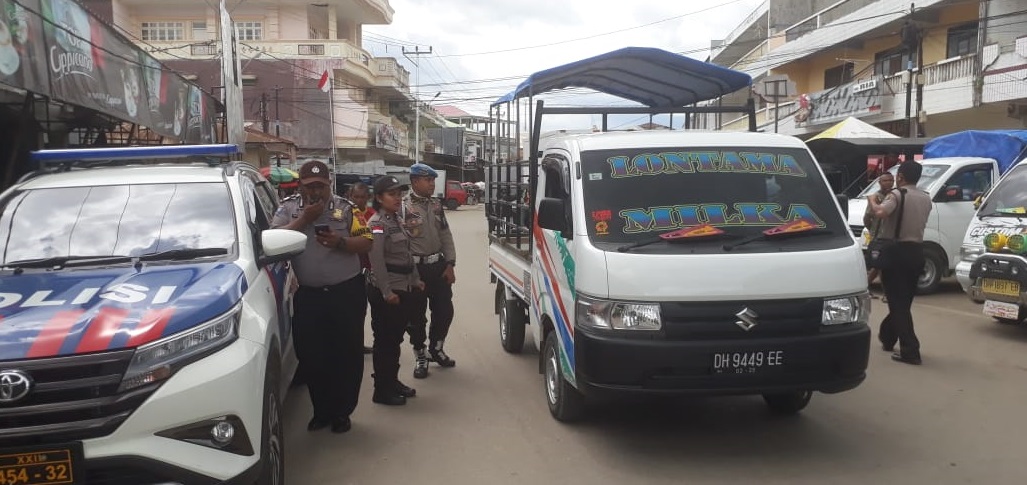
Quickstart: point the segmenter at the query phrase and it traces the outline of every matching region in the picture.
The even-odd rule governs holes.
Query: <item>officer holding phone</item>
[[[362,218],[357,216],[354,206],[345,199],[332,194],[328,167],[320,160],[305,163],[300,170],[299,194],[284,200],[275,215],[271,226],[304,232],[308,236],[306,250],[292,261],[300,285],[294,297],[294,345],[308,389],[313,407],[313,417],[307,426],[310,431],[331,427],[332,432],[343,433],[351,428],[350,416],[357,404],[363,372],[363,333],[367,302],[364,277],[359,254],[369,252],[371,245],[371,236]]]

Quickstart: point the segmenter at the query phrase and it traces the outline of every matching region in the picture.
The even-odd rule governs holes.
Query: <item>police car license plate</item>
[[[76,481],[76,464],[77,458],[80,454],[78,446],[46,446],[16,449],[0,450],[0,485],[62,485],[82,483],[83,477]]]
[[[1010,303],[1001,302],[990,300],[986,300],[983,307],[983,314],[994,317],[1014,320],[1018,319],[1020,310],[1019,305]]]
[[[725,352],[713,354],[712,369],[714,374],[751,374],[784,366],[784,355],[782,350],[768,350],[764,351],[738,352]]]

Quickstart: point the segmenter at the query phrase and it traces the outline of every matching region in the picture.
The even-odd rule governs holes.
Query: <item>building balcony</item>
[[[363,25],[384,25],[392,23],[394,11],[387,0],[323,0],[315,3],[329,7],[335,8],[341,17],[349,19]],[[277,0],[273,1],[261,0],[251,0],[245,3],[247,7],[262,8],[269,7],[292,8],[305,8],[313,2],[309,0]],[[164,7],[169,5],[166,0],[112,0],[117,7]],[[192,8],[196,7],[211,8],[211,3],[204,0],[180,0],[174,3],[175,8]],[[230,5],[230,10],[234,11],[235,7]]]
[[[373,70],[376,75],[376,80],[375,87],[385,90],[385,94],[404,96],[409,95],[409,81],[410,73],[400,64],[393,58],[383,57],[383,58],[373,58]]]

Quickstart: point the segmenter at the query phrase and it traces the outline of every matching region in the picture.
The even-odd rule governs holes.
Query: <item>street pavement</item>
[[[917,298],[913,309],[925,365],[915,367],[891,361],[888,353],[873,345],[867,380],[853,391],[832,395],[817,394],[801,415],[783,418],[769,414],[759,396],[613,402],[600,407],[584,422],[567,426],[552,419],[547,411],[534,343],[529,334],[523,355],[510,355],[501,349],[486,264],[486,228],[481,205],[449,213],[459,253],[455,302],[457,314],[446,349],[458,364],[450,370],[433,365],[427,380],[412,379],[413,357],[407,344],[403,350],[401,380],[417,389],[417,395],[404,407],[388,407],[371,403],[371,358],[367,357],[362,395],[349,434],[305,431],[311,408],[304,388],[293,389],[286,404],[288,484],[295,485],[334,484],[486,484],[765,483],[865,484],[870,483],[935,484],[966,483],[1009,484],[1027,483],[1027,460],[1022,456],[1027,436],[1027,326],[1003,326],[980,314],[980,307],[970,302],[952,280],[938,294]],[[875,331],[887,308],[876,299],[872,317]]]

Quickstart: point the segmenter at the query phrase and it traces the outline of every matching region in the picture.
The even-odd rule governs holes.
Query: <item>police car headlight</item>
[[[241,306],[237,306],[228,312],[201,325],[140,347],[136,350],[124,375],[119,392],[127,390],[169,378],[174,372],[188,364],[222,349],[237,339],[241,310]]]
[[[822,325],[837,325],[853,323],[859,323],[866,324],[869,320],[871,306],[869,293],[865,292],[860,294],[839,298],[825,299],[823,306],[822,317]]]
[[[977,245],[965,244],[960,247],[960,259],[964,261],[973,262],[977,260],[980,255],[986,252],[983,245]]]
[[[581,326],[595,329],[632,330],[660,330],[662,326],[659,304],[653,304],[610,301],[590,298],[579,295],[576,304],[576,314],[577,324]]]

